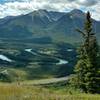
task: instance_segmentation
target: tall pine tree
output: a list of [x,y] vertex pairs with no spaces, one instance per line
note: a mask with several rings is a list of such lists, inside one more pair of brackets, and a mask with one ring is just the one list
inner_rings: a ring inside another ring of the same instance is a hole
[[96,93],[100,92],[100,65],[99,60],[100,62],[99,55],[99,46],[98,46],[96,38],[95,33],[93,33],[92,25],[92,21],[91,17],[90,12],[87,12],[86,17],[86,23],[85,21],[84,31],[82,31],[78,29],[77,30],[78,32],[82,34],[83,38],[83,42],[78,51],[79,55],[79,58],[75,68],[76,77],[75,77],[77,81],[77,84],[75,84],[85,92],[88,93]]

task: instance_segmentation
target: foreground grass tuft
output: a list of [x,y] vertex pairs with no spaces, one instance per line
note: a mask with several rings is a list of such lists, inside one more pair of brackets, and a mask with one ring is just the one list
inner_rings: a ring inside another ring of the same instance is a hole
[[67,94],[63,93],[65,94],[58,92],[58,93],[54,91],[48,90],[50,89],[45,89],[41,87],[37,86],[31,86],[33,85],[29,86],[27,86],[23,85],[25,86],[20,85],[13,83],[15,84],[0,84],[0,100],[100,100],[100,95],[83,94],[71,94],[65,93]]

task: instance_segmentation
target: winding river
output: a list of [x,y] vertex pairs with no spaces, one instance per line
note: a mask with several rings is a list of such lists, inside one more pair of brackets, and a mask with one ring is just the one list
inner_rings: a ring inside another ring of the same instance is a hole
[[[65,60],[55,57],[55,59],[59,60],[60,61],[55,64],[58,65],[68,64],[69,62]],[[40,55],[37,53],[32,51],[32,49],[25,49],[25,51],[35,55]],[[71,51],[72,51],[72,49],[68,50]]]
[[0,54],[0,59],[8,62],[12,62],[12,60],[5,56]]
[[[56,63],[56,65],[59,65],[68,64],[69,62],[63,59],[62,59],[55,57],[55,60],[56,58],[59,62]],[[1,54],[0,55],[0,59],[8,62],[12,62],[13,61],[6,56]],[[37,52],[31,50],[33,49],[25,49],[25,51],[37,56],[40,56],[38,55],[42,54],[41,52],[40,54]],[[72,49],[68,49],[69,52],[74,51]],[[49,55],[48,54],[48,56],[49,56]]]

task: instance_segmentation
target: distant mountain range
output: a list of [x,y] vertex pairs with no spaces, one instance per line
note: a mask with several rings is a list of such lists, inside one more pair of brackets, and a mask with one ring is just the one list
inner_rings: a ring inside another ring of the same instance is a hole
[[[59,42],[59,41],[72,43],[75,42],[79,42],[81,38],[80,37],[79,33],[76,32],[75,29],[78,28],[82,29],[84,24],[85,18],[85,13],[80,10],[76,9],[75,9],[70,12],[67,13],[63,12],[56,12],[44,10],[38,10],[25,15],[15,16],[9,16],[2,19],[0,19],[0,38],[3,39],[19,40],[23,41],[22,40],[32,39],[36,41],[43,39],[45,39],[45,43],[48,40],[52,42]],[[98,40],[100,40],[100,21],[97,21],[93,19],[93,24],[94,32],[98,33],[97,34]]]

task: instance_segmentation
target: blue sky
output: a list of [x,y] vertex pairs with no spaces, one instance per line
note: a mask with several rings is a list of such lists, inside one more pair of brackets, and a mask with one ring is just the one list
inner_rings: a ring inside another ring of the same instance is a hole
[[91,10],[92,16],[93,18],[100,21],[100,0],[0,0],[0,18],[2,18],[6,16],[16,16],[21,14],[25,14],[35,10],[42,9],[46,9],[50,11],[50,10],[55,11],[66,12],[70,11],[74,9],[80,9],[84,11],[85,12],[89,10],[90,12]]

